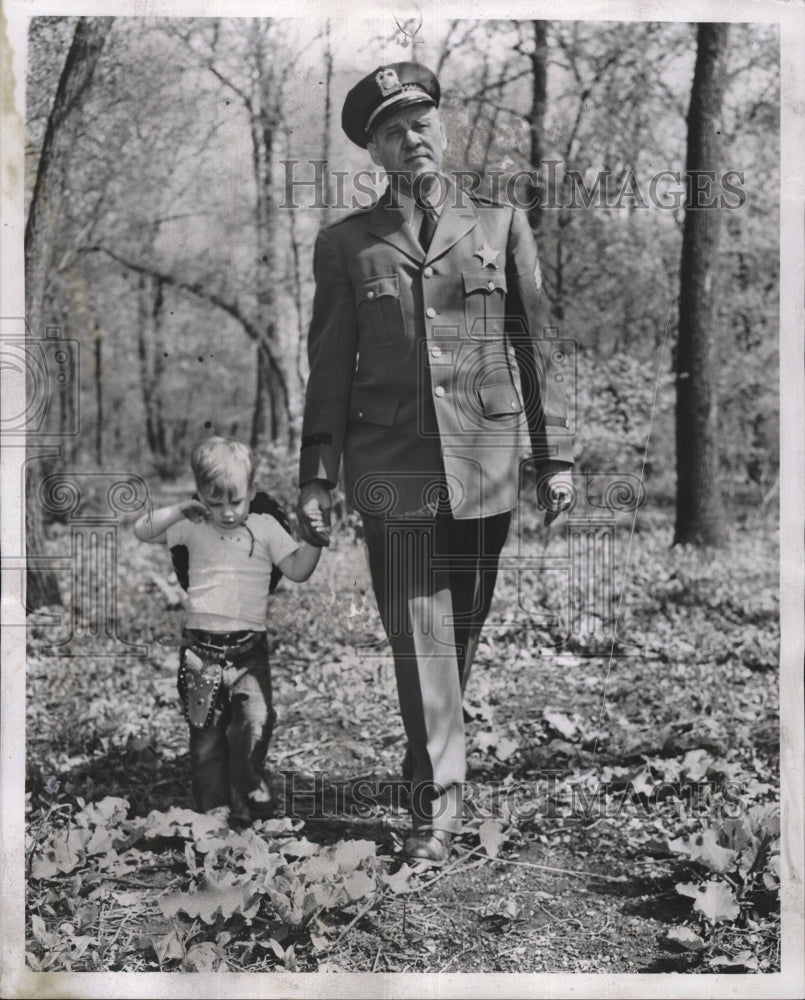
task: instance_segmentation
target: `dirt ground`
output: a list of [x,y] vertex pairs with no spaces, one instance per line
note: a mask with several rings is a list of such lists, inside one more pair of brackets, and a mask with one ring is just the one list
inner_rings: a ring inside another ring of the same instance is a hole
[[[551,575],[502,574],[467,694],[468,787],[465,831],[446,867],[411,872],[400,854],[408,820],[396,786],[404,745],[389,650],[383,644],[360,543],[347,525],[307,585],[284,584],[270,602],[272,665],[278,722],[269,759],[278,820],[250,833],[285,852],[279,879],[251,870],[248,850],[235,833],[200,833],[184,813],[167,827],[171,809],[190,810],[186,729],[174,689],[181,611],[166,552],[120,534],[120,636],[149,648],[142,658],[69,660],[44,654],[59,632],[33,620],[28,667],[28,962],[34,969],[184,970],[419,972],[771,972],[779,969],[778,837],[777,558],[771,525],[749,521],[734,532],[729,550],[716,554],[671,548],[666,514],[655,512],[637,533],[623,533],[615,584],[618,638],[603,645],[595,628],[569,637],[551,618]],[[310,863],[354,843],[357,860],[341,880],[361,874],[338,905],[313,891],[293,914],[275,893],[301,875],[293,843]],[[184,910],[186,899],[225,875],[227,888],[249,883],[254,905],[225,904],[213,915]],[[70,829],[88,830],[81,846],[64,848]],[[70,543],[67,528],[53,534],[54,551]],[[85,841],[103,833],[105,855]]]

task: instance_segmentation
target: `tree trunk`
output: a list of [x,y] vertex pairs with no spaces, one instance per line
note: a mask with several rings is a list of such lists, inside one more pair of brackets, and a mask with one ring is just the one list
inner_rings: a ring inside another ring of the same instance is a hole
[[325,205],[322,217],[322,225],[327,226],[331,220],[333,195],[331,164],[330,165],[332,125],[332,95],[333,55],[331,39],[331,20],[327,18],[325,32],[326,43],[325,52],[325,73],[324,118],[322,136],[322,157],[324,161],[323,198]]
[[290,412],[288,387],[282,369],[277,365],[270,342],[268,340],[257,343],[257,365],[255,397],[250,444],[256,451],[260,451],[265,445],[276,442],[285,443],[290,440],[289,410]]
[[78,22],[59,82],[47,123],[38,165],[25,232],[25,258],[26,310],[29,329],[35,338],[43,335],[42,316],[48,278],[52,263],[53,239],[61,217],[61,203],[65,174],[73,143],[69,125],[72,114],[80,107],[81,100],[91,82],[97,61],[113,22],[112,18],[82,18]]
[[161,384],[164,371],[163,346],[161,334],[162,312],[164,298],[163,283],[160,279],[141,274],[139,279],[138,300],[138,353],[141,388],[145,412],[145,427],[147,444],[160,471],[168,471],[166,434],[163,421]]
[[[81,18],[78,22],[58,85],[45,130],[26,226],[24,247],[27,331],[36,340],[44,336],[45,308],[48,280],[53,264],[55,238],[61,217],[61,200],[65,185],[65,175],[73,144],[71,120],[91,82],[97,61],[113,22],[112,18]],[[58,582],[52,570],[35,566],[35,559],[43,553],[44,526],[37,496],[42,474],[42,463],[36,462],[29,465],[26,477],[26,553],[32,564],[26,572],[26,606],[31,610],[41,606],[61,603]],[[73,382],[75,392],[79,387]]]
[[26,553],[29,564],[26,571],[25,607],[29,611],[62,603],[58,581],[54,570],[42,566],[30,565],[37,557],[43,557],[45,553],[45,539],[41,507],[38,501],[39,486],[45,476],[53,467],[53,457],[45,454],[25,464],[25,529]]
[[94,384],[96,411],[95,444],[95,457],[96,463],[99,468],[103,465],[103,423],[104,417],[103,402],[102,335],[100,326],[96,323],[94,337]]
[[273,187],[274,142],[282,115],[282,88],[274,73],[274,64],[266,51],[265,26],[258,21],[254,25],[256,77],[252,101],[251,129],[253,165],[256,185],[257,297],[258,362],[257,369],[258,383],[256,392],[251,442],[256,449],[267,443],[279,442],[288,446],[290,438],[290,402],[283,366],[288,363],[278,339],[275,319],[278,309],[276,273],[279,231]]
[[528,121],[530,136],[530,163],[535,179],[531,186],[530,199],[529,220],[535,233],[539,233],[541,223],[542,183],[541,163],[545,155],[544,127],[547,99],[547,22],[543,20],[532,20],[534,49],[530,57],[531,66],[532,100],[528,116]]
[[[679,337],[677,359],[676,443],[677,459],[677,505],[674,544],[719,545],[726,539],[718,479],[718,457],[713,364],[711,352],[715,311],[715,277],[720,229],[720,209],[686,207],[680,272]],[[687,171],[713,171],[718,178],[720,172],[720,120],[725,82],[725,57],[728,34],[728,24],[701,23],[698,27],[697,55],[688,120]]]

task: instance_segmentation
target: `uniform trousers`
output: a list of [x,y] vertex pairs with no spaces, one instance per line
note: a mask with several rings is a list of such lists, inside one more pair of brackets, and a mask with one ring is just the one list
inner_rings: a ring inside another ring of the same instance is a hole
[[511,511],[489,517],[457,520],[448,511],[422,517],[362,517],[374,591],[384,628],[392,648],[400,708],[408,743],[408,758],[411,768],[411,811],[414,830],[439,829],[457,833],[461,828],[462,792],[466,766],[462,695],[494,591],[499,555],[508,533]]

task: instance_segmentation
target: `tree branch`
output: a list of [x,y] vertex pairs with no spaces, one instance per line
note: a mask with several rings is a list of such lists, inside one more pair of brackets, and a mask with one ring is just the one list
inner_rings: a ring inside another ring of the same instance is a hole
[[195,296],[216,306],[236,320],[252,340],[256,341],[260,340],[259,332],[255,325],[246,317],[237,304],[211,292],[200,282],[187,282],[153,266],[130,260],[102,245],[79,248],[78,253],[100,252],[133,271],[159,279],[165,283]]

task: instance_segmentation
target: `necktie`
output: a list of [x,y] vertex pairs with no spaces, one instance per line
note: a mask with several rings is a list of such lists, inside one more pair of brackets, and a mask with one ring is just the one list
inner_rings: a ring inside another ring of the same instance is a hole
[[438,221],[438,217],[434,209],[430,206],[424,203],[418,203],[422,214],[422,220],[418,236],[419,241],[423,249],[427,253]]

